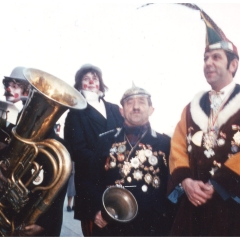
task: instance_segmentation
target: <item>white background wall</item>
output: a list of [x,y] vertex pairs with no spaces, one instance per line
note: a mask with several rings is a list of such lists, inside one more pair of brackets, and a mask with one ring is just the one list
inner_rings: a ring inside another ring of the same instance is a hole
[[[137,85],[147,89],[151,93],[155,112],[150,119],[153,129],[171,135],[180,117],[182,109],[198,91],[209,89],[203,74],[203,55],[205,44],[205,24],[200,18],[200,13],[181,5],[170,3],[166,4],[159,2],[146,7],[138,8],[146,3],[142,1],[95,1],[61,0],[35,1],[25,0],[9,0],[0,2],[0,19],[1,39],[0,52],[1,56],[0,77],[9,76],[14,67],[19,66],[36,68],[47,72],[73,85],[75,74],[82,64],[89,63],[95,64],[102,69],[104,80],[109,89],[106,95],[106,100],[119,104],[120,99],[124,91],[132,86],[132,81]],[[197,3],[217,24],[231,41],[240,48],[240,35],[237,30],[240,23],[240,3]],[[2,86],[0,86],[0,99],[5,100]],[[59,121],[63,128],[65,114]],[[239,82],[238,72],[234,81]]]

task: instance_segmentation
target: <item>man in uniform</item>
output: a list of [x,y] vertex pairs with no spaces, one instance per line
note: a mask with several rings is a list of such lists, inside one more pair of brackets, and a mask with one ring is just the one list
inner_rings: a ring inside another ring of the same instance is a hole
[[[96,160],[92,168],[92,180],[95,185],[91,190],[91,213],[94,220],[93,236],[166,236],[170,228],[169,213],[166,191],[168,176],[168,159],[170,148],[170,137],[164,134],[159,134],[152,129],[149,122],[149,117],[154,111],[151,100],[151,96],[145,89],[134,86],[125,92],[121,100],[122,107],[120,111],[124,119],[123,127],[109,131],[100,135],[99,144],[99,148],[96,154]],[[102,216],[101,208],[102,206],[102,196],[107,187],[114,185],[119,185],[130,191],[136,199],[138,206],[138,212],[136,217],[131,221],[127,223],[121,223],[114,221],[107,222]]]
[[240,230],[239,226],[240,216],[240,135],[239,131],[240,127],[240,85],[234,83],[233,79],[237,70],[239,58],[237,48],[232,42],[228,40],[224,34],[210,18],[206,13],[195,6],[199,10],[206,25],[207,32],[206,37],[206,46],[204,56],[204,74],[207,81],[212,89],[211,91],[198,93],[191,102],[183,110],[180,122],[177,125],[171,141],[170,166],[170,172],[171,176],[168,187],[168,195],[172,202],[181,202],[171,232],[171,236],[240,236]]

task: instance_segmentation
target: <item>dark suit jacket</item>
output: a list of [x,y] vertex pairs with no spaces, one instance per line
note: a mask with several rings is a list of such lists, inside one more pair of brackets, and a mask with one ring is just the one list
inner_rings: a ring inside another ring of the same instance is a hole
[[74,218],[81,220],[89,218],[89,214],[88,203],[86,202],[85,193],[88,187],[88,182],[87,180],[91,171],[90,167],[91,165],[90,159],[93,159],[94,153],[96,149],[98,140],[99,134],[122,126],[123,119],[119,111],[119,106],[105,101],[104,102],[106,108],[107,120],[94,108],[88,104],[86,109],[82,110],[70,110],[66,118],[65,123],[64,134],[64,138],[68,143],[70,145],[71,151],[70,151],[72,159],[75,163],[75,185],[76,189],[75,204],[75,213]]

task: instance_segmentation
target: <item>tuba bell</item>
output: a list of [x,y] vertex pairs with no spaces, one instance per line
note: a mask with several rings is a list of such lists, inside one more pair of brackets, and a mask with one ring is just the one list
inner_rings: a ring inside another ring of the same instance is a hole
[[[54,139],[46,139],[48,133],[63,113],[69,108],[78,109],[84,109],[87,105],[86,101],[79,91],[70,86],[65,82],[47,73],[37,69],[28,68],[23,71],[24,75],[31,85],[29,95],[16,125],[12,130],[12,136],[10,142],[3,152],[0,156],[0,164],[6,167],[3,173],[7,180],[3,190],[0,194],[0,234],[3,236],[16,236],[22,225],[27,225],[34,224],[42,213],[46,211],[52,203],[58,193],[67,181],[71,172],[71,160],[70,155],[66,148],[58,141]],[[44,184],[39,185],[33,184],[46,166],[50,176]],[[38,155],[42,155],[47,161],[42,162],[38,160]]]
[[132,193],[128,190],[121,186],[115,185],[117,186],[112,186],[107,188],[104,192],[102,198],[102,203],[103,207],[101,213],[102,213],[102,217],[108,222],[109,222],[113,220],[122,223],[126,223],[131,221],[136,217],[138,210],[138,205],[136,200]]

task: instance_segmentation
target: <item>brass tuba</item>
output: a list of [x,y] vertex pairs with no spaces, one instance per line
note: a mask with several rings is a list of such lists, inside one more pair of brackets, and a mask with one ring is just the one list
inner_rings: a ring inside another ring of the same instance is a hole
[[[0,156],[0,164],[4,164],[7,169],[3,174],[7,179],[7,184],[5,184],[2,194],[0,192],[0,234],[3,236],[15,236],[22,226],[35,223],[39,216],[47,210],[62,187],[66,183],[71,172],[71,159],[68,151],[59,141],[52,139],[46,139],[48,133],[63,113],[69,108],[82,109],[87,106],[86,100],[78,91],[61,80],[45,72],[35,69],[29,68],[24,70],[24,75],[31,85],[31,89],[28,98],[16,125],[12,130],[12,137],[8,146]],[[51,176],[46,185],[34,185],[33,183],[39,176],[44,167],[47,167]],[[47,161],[43,162],[37,161],[39,154],[44,156]],[[30,198],[34,196],[34,201]]]

